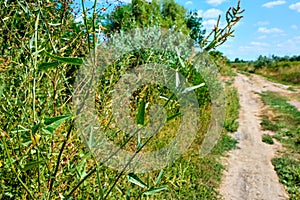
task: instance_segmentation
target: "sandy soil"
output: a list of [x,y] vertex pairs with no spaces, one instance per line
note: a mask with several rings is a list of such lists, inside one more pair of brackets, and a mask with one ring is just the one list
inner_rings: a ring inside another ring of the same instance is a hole
[[[288,86],[271,82],[257,75],[246,76],[239,73],[235,80],[235,85],[238,89],[241,107],[240,111],[238,131],[233,136],[239,141],[238,148],[230,152],[225,162],[227,166],[227,169],[224,173],[223,179],[220,190],[225,200],[273,200],[288,199],[288,196],[284,189],[284,186],[280,183],[271,161],[277,151],[281,148],[280,144],[276,142],[272,146],[261,141],[262,136],[265,132],[259,129],[261,120],[259,116],[264,111],[264,107],[257,92],[268,91],[268,90],[282,93],[287,95],[298,93],[300,96],[299,89],[295,92],[287,90]],[[300,104],[296,101],[292,101],[294,105],[297,105],[300,111]]]

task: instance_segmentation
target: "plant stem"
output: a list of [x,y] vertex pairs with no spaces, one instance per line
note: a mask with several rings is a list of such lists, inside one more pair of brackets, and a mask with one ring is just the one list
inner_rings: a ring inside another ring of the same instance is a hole
[[88,42],[88,51],[90,52],[91,47],[90,46],[90,40],[88,27],[87,20],[86,12],[84,2],[84,0],[81,0],[82,7],[83,11],[83,16],[84,24],[86,29],[86,33]]
[[86,180],[96,171],[97,167],[101,166],[111,158],[115,155],[130,141],[136,134],[136,133],[134,134],[125,141],[124,144],[122,144],[120,148],[111,155],[105,160],[101,162],[98,166],[94,167],[82,180],[75,186],[67,196],[68,197],[70,197],[81,184]]
[[75,119],[72,119],[67,135],[63,143],[58,156],[56,164],[55,170],[51,178],[49,189],[49,199],[51,199],[52,190],[55,179],[58,171],[61,160],[62,154],[66,145],[67,142],[70,136],[71,132],[73,128]]
[[92,23],[93,27],[93,39],[94,49],[96,49],[97,42],[96,31],[96,20],[97,12],[96,8],[97,4],[97,0],[94,0],[94,4],[93,8],[94,8],[93,12],[93,16],[92,21],[93,19]]
[[[36,101],[36,86],[37,70],[37,66],[38,48],[38,30],[39,22],[40,12],[38,12],[35,24],[35,37],[34,41],[35,45],[34,65],[34,69],[33,88],[33,113],[34,125],[36,122],[36,117],[37,119],[35,107]],[[39,163],[37,167],[38,169],[38,190],[40,191],[41,184],[40,183],[40,165]],[[39,161],[39,152],[38,145],[36,149],[37,151],[37,161]],[[36,144],[37,146],[37,142],[36,140]],[[34,136],[33,136],[34,138],[36,137]]]
[[6,153],[10,164],[13,172],[14,172],[18,180],[21,184],[25,190],[26,190],[30,197],[30,198],[35,199],[34,197],[23,181],[22,181],[17,172],[14,166],[7,148],[6,143],[4,140],[5,139],[1,139],[2,141],[3,146],[4,144],[5,153]]
[[32,102],[33,106],[33,118],[35,123],[36,119],[35,104],[36,92],[35,94],[36,86],[36,78],[37,64],[38,48],[37,42],[38,36],[38,25],[40,13],[38,13],[37,16],[35,24],[35,37],[34,41],[35,45],[35,53],[33,62],[34,64],[33,74],[34,74],[33,82],[33,86],[32,90],[33,96]]

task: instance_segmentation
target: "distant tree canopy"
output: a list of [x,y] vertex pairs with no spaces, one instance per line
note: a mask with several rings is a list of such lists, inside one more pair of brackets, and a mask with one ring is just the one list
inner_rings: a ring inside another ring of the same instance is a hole
[[247,62],[250,63],[254,63],[256,67],[256,68],[260,68],[278,62],[285,62],[289,61],[292,62],[296,61],[300,61],[300,55],[286,56],[278,56],[274,55],[268,56],[259,55],[257,59],[256,60],[248,61],[244,61],[244,60],[239,58],[235,58],[234,63],[243,63]]
[[240,15],[244,12],[240,5],[240,1],[238,1],[237,7],[230,7],[225,14],[226,25],[222,28],[220,24],[221,15],[218,19],[214,28],[205,35],[206,31],[202,25],[202,18],[195,12],[188,11],[182,6],[178,4],[173,0],[154,0],[150,3],[145,0],[132,0],[132,3],[121,6],[117,6],[115,10],[107,15],[104,23],[103,24],[105,34],[109,37],[115,32],[122,30],[129,30],[137,28],[158,26],[180,32],[190,36],[199,46],[208,51],[212,50],[226,42],[228,37],[232,37],[234,32],[233,28],[240,20],[244,16]]
[[197,14],[196,12],[189,12],[182,6],[178,4],[172,0],[154,0],[150,3],[144,0],[133,0],[132,3],[128,4],[118,7],[111,13],[107,17],[107,21],[105,25],[105,32],[108,36],[115,32],[122,30],[128,30],[136,28],[149,27],[154,26],[158,26],[180,32],[184,34],[189,34],[197,43],[201,42],[205,33],[201,24],[202,20]]

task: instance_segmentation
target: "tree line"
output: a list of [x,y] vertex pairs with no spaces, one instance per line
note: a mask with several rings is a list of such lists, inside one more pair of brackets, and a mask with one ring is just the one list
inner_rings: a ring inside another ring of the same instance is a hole
[[238,58],[235,58],[234,63],[238,63],[255,62],[265,64],[270,64],[276,62],[281,62],[288,61],[292,62],[296,61],[300,61],[300,55],[287,56],[278,56],[274,55],[268,56],[259,55],[259,57],[255,60],[250,61],[246,61],[242,59]]

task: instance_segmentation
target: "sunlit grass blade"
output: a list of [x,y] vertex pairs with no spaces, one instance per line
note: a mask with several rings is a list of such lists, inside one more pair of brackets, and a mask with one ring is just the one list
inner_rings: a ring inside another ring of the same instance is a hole
[[134,184],[140,186],[138,187],[146,188],[148,187],[138,176],[133,173],[129,173],[131,174],[128,174],[128,181]]
[[177,117],[178,116],[182,116],[182,113],[179,112],[167,118],[167,121],[169,121]]
[[53,131],[62,123],[66,120],[70,118],[72,116],[70,115],[63,115],[65,116],[60,116],[52,118],[45,118],[44,120],[44,124],[47,125],[44,129],[43,127],[43,131],[49,134],[53,134]]
[[136,115],[137,124],[142,125],[144,125],[145,117],[145,115],[146,103],[143,99],[142,102],[141,102],[139,107],[138,110],[137,117]]
[[83,58],[73,57],[63,57],[54,55],[49,53],[45,51],[47,56],[61,62],[74,65],[82,65],[83,63]]
[[159,188],[153,188],[148,190],[143,193],[143,194],[148,195],[152,195],[161,191],[167,190],[169,189],[165,187],[161,187]]
[[58,66],[59,62],[53,62],[49,63],[43,63],[40,65],[39,65],[38,69],[43,71],[46,70],[53,68]]
[[45,162],[45,160],[38,160],[40,161],[35,161],[28,163],[23,167],[25,168],[22,168],[22,171],[26,171],[34,167],[36,167],[40,164],[46,163]]
[[162,169],[157,177],[155,181],[155,185],[157,185],[161,179],[163,174],[163,169]]
[[194,86],[186,88],[182,91],[182,93],[186,93],[199,88],[205,86],[205,83],[201,83],[201,84]]

